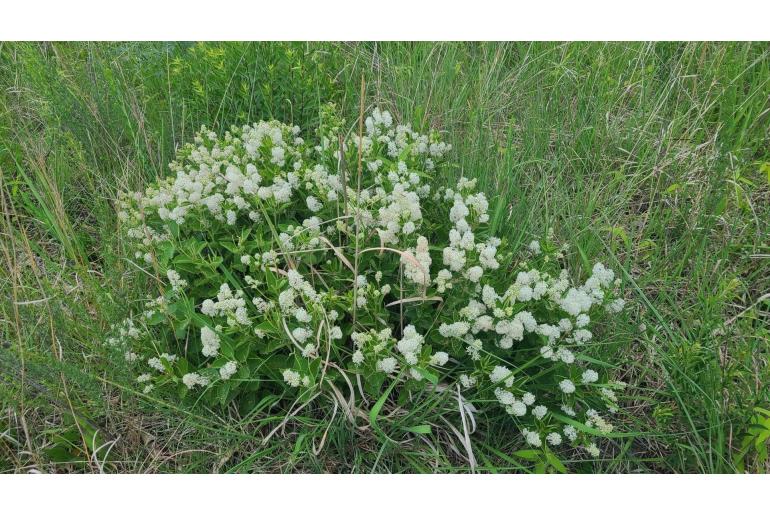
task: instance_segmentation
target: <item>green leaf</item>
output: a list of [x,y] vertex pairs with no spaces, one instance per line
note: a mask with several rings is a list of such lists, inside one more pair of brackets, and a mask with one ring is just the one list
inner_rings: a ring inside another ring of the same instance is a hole
[[175,252],[174,244],[170,241],[167,240],[160,243],[157,248],[158,249],[157,258],[160,264],[164,267],[168,264],[173,257]]
[[418,367],[412,367],[416,370],[426,379],[434,385],[438,384],[438,376],[435,374],[425,369]]
[[759,169],[761,173],[763,173],[762,172],[766,174],[767,181],[770,185],[770,162],[762,162]]
[[563,473],[567,473],[567,470],[565,466],[557,457],[554,453],[547,449],[543,452],[545,452],[545,456],[548,463],[552,465],[558,472]]
[[403,429],[408,432],[419,434],[430,434],[432,431],[431,425],[424,424],[422,425],[404,427]]
[[674,183],[668,187],[664,192],[665,194],[670,195],[675,193],[681,189],[682,185],[678,183]]
[[226,405],[228,397],[230,390],[230,382],[225,382],[220,385],[217,394],[219,404],[224,407]]
[[169,231],[174,238],[179,238],[180,233],[180,229],[178,224],[174,221],[169,219],[166,223],[167,228],[168,227]]
[[541,457],[541,451],[538,449],[526,449],[522,450],[516,451],[511,455],[530,461],[539,461]]
[[158,325],[164,321],[165,321],[165,315],[159,311],[155,311],[152,315],[147,321],[148,325],[155,326],[153,325]]
[[249,353],[250,349],[250,345],[247,343],[243,343],[236,346],[234,353],[237,362],[245,362],[248,358]]
[[377,418],[384,405],[388,397],[401,377],[401,373],[399,373],[398,377],[392,381],[384,393],[380,397],[371,410],[369,415],[369,419],[372,426],[376,431],[392,442],[396,443],[384,433],[377,422]]
[[175,331],[175,337],[179,339],[183,339],[187,333],[188,328],[190,323],[190,319],[184,319],[176,326]]
[[614,236],[622,240],[627,250],[631,248],[631,243],[626,231],[623,227],[619,226],[608,226],[604,228]]
[[590,266],[590,261],[587,256],[582,247],[579,243],[576,242],[576,248],[577,248],[581,258],[581,261],[586,271],[588,271],[592,269],[591,264]]

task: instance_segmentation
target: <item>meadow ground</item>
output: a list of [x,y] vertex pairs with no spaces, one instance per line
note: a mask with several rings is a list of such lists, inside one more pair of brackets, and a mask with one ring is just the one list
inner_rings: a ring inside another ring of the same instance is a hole
[[[351,430],[343,418],[309,408],[290,420],[272,438],[262,441],[283,419],[267,403],[248,418],[229,407],[219,411],[181,407],[173,401],[142,397],[117,373],[102,347],[106,332],[132,300],[142,298],[148,285],[128,280],[127,248],[116,234],[115,200],[118,190],[135,190],[167,172],[175,150],[203,124],[215,130],[269,117],[312,128],[324,103],[335,102],[350,121],[357,118],[362,75],[366,86],[365,104],[389,109],[397,119],[420,129],[437,128],[452,145],[456,175],[438,178],[449,185],[461,175],[478,178],[482,190],[507,202],[501,227],[513,242],[554,229],[556,237],[573,243],[572,262],[577,270],[595,258],[626,271],[628,310],[617,331],[604,337],[605,361],[618,364],[616,375],[628,383],[618,426],[625,432],[599,462],[565,461],[574,472],[767,472],[770,404],[770,47],[765,43],[593,43],[437,44],[97,43],[0,43],[0,409],[0,471],[221,472],[464,472],[470,469],[452,439],[402,445]],[[544,470],[518,451],[521,445],[502,420],[480,420],[473,444],[479,471],[506,472]],[[452,415],[428,394],[409,416],[423,425]]]

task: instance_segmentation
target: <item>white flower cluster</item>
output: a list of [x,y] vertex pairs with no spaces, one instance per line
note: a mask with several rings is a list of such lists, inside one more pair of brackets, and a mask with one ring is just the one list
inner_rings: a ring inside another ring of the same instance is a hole
[[401,261],[404,266],[404,275],[411,281],[417,284],[427,286],[430,282],[430,276],[429,272],[432,261],[429,252],[429,247],[428,240],[422,236],[417,237],[417,244],[416,249],[408,249],[402,256]]
[[[108,343],[122,352],[131,367],[144,367],[137,379],[146,389],[169,383],[200,389],[211,403],[248,387],[241,378],[266,375],[268,387],[301,395],[319,388],[321,381],[344,381],[353,372],[363,381],[401,380],[406,388],[426,388],[426,379],[460,383],[466,397],[475,395],[511,415],[527,445],[582,446],[593,455],[593,443],[573,425],[556,422],[558,412],[605,433],[613,428],[592,406],[606,405],[610,412],[619,409],[615,383],[604,381],[585,359],[599,323],[624,309],[624,301],[615,293],[620,283],[612,270],[597,262],[584,284],[574,284],[562,266],[567,248],[556,248],[550,237],[525,244],[521,262],[488,227],[490,205],[485,193],[476,191],[476,179],[461,178],[450,187],[434,187],[433,181],[451,147],[434,134],[424,135],[396,122],[390,113],[376,108],[365,120],[365,134],[346,135],[343,121],[325,107],[315,145],[306,144],[297,128],[271,121],[235,127],[221,137],[203,128],[192,144],[184,146],[170,167],[173,176],[154,184],[142,194],[121,194],[118,211],[136,258],[164,273],[170,287],[144,305],[144,319],[118,325]],[[157,343],[154,325],[172,324],[174,337]],[[362,175],[356,174],[360,152]]]
[[219,373],[222,380],[227,380],[231,378],[235,374],[237,370],[237,362],[233,361],[229,361],[222,366],[219,370]]
[[[140,339],[144,334],[142,330],[136,326],[134,320],[131,318],[127,318],[118,324],[114,324],[111,328],[111,332],[115,335],[108,338],[107,337],[106,344],[112,347],[117,347],[123,349],[129,348],[132,342]],[[130,361],[136,360],[136,354],[129,351],[125,351],[134,357]]]
[[413,325],[410,325],[404,328],[402,338],[397,343],[398,351],[403,355],[405,362],[411,365],[416,365],[419,358],[419,354],[422,349],[422,345],[424,342],[424,337],[419,334]]
[[296,388],[302,386],[307,387],[310,383],[310,377],[307,375],[303,375],[296,371],[291,369],[285,369],[283,372],[283,378],[286,383],[290,386]]
[[193,372],[194,373],[188,373],[183,376],[182,379],[183,384],[189,389],[193,389],[197,386],[202,386],[204,387],[209,385],[210,381],[207,377],[201,375]]
[[[532,334],[546,342],[539,348],[542,359],[576,367],[580,372],[558,381],[558,390],[562,395],[573,396],[577,389],[574,377],[587,387],[600,380],[598,373],[592,369],[581,369],[574,349],[591,341],[593,334],[588,330],[591,320],[589,313],[594,306],[603,305],[608,313],[617,313],[623,306],[623,298],[608,299],[607,294],[620,284],[611,271],[598,262],[593,268],[591,277],[580,287],[571,287],[565,269],[556,274],[530,267],[517,273],[514,282],[500,295],[492,284],[486,284],[483,275],[477,279],[480,284],[470,290],[479,296],[471,298],[467,306],[458,311],[454,322],[442,322],[438,329],[442,337],[462,340],[467,346],[467,352],[475,361],[479,361],[485,334],[497,335],[496,346],[506,351]],[[497,364],[488,375],[490,383],[496,384],[494,391],[495,397],[507,412],[517,417],[526,415],[527,407],[535,400],[515,392],[513,376],[503,385],[498,385],[507,374],[508,368]],[[529,245],[530,254],[546,261],[561,255],[561,251],[549,255],[537,240]],[[617,398],[612,390],[605,388],[597,391],[611,412],[617,409]],[[552,321],[537,320],[532,312],[542,312],[542,305],[559,307],[550,311],[557,317]],[[540,405],[530,411],[535,421],[545,420],[549,411],[548,406]],[[457,201],[450,212],[450,220],[460,220],[465,212]],[[561,444],[561,434],[554,432],[546,435],[546,442],[552,445]],[[467,374],[461,381],[466,389],[474,385]],[[465,278],[472,283],[478,282],[475,274],[466,273]],[[575,416],[576,412],[569,406],[569,416]],[[450,247],[444,254],[452,255],[454,249]],[[577,429],[574,438],[564,433],[571,442],[577,437]],[[586,413],[586,422],[591,423],[591,417]],[[559,319],[558,309],[564,313]],[[527,441],[536,441],[533,435]]]
[[159,372],[166,372],[166,366],[173,364],[178,359],[176,355],[165,353],[161,353],[159,357],[152,357],[147,360],[148,365],[152,368]]
[[396,370],[398,362],[395,357],[390,356],[390,357],[383,358],[377,361],[377,369],[382,372],[386,374],[392,374]]
[[207,357],[215,357],[218,353],[220,345],[220,337],[215,331],[208,327],[202,327],[200,336],[202,345],[202,354]]
[[172,269],[167,270],[167,277],[172,288],[174,292],[179,292],[183,290],[187,287],[187,281],[181,278],[180,274]]
[[[443,200],[451,204],[449,211],[449,220],[453,225],[449,233],[449,245],[442,250],[443,263],[447,268],[440,271],[437,284],[442,291],[451,286],[446,285],[454,273],[464,272],[464,277],[474,283],[478,283],[485,270],[495,270],[499,267],[499,263],[496,259],[497,248],[501,241],[497,238],[491,237],[482,243],[476,243],[474,228],[488,221],[488,201],[483,193],[472,193],[476,184],[476,180],[460,179],[456,191],[447,188],[443,190]],[[441,199],[442,195],[437,193],[436,198]]]
[[246,301],[242,290],[237,290],[234,294],[228,284],[225,283],[220,286],[216,301],[209,299],[205,299],[202,304],[200,309],[202,314],[212,317],[227,317],[227,321],[228,325],[233,326],[237,325],[246,326],[251,325],[246,306]]
[[494,383],[504,382],[506,387],[510,388],[513,385],[514,377],[511,371],[506,367],[497,364],[489,375],[489,379]]

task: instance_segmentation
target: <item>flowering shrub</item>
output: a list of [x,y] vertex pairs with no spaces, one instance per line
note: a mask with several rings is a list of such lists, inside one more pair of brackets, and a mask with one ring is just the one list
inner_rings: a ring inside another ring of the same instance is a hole
[[[585,282],[574,286],[562,266],[564,249],[549,238],[533,241],[519,257],[489,230],[489,199],[475,189],[476,181],[462,178],[451,188],[434,186],[433,178],[441,174],[450,147],[435,134],[421,135],[406,125],[395,125],[390,113],[375,109],[365,121],[365,134],[347,136],[332,106],[326,108],[313,145],[302,139],[299,128],[272,121],[232,129],[221,138],[204,128],[170,166],[174,175],[148,188],[145,193],[121,194],[119,217],[135,250],[136,263],[156,278],[161,295],[145,304],[143,313],[125,320],[108,341],[131,364],[144,391],[174,388],[179,395],[215,405],[264,390],[302,401],[323,390],[335,392],[341,403],[349,402],[338,392],[357,389],[376,399],[383,395],[386,383],[402,392],[449,386],[478,408],[505,411],[530,447],[581,447],[593,457],[600,452],[592,437],[613,432],[606,413],[617,410],[616,391],[624,385],[609,380],[587,355],[594,322],[623,309],[615,273],[598,262]],[[363,411],[349,405],[354,416]]]

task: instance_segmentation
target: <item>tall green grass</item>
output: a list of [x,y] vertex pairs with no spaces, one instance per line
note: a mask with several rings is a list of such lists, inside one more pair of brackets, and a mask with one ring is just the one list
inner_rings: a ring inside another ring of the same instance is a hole
[[[203,124],[217,130],[270,116],[312,128],[323,102],[337,102],[352,125],[357,117],[361,77],[366,81],[366,104],[389,108],[399,121],[446,132],[458,170],[446,183],[462,175],[476,177],[494,202],[493,224],[515,244],[553,227],[557,236],[572,243],[572,266],[579,271],[596,257],[623,269],[631,309],[623,325],[603,337],[608,362],[620,363],[616,374],[629,383],[620,424],[630,435],[616,443],[597,466],[570,460],[569,470],[604,472],[732,472],[743,462],[747,471],[766,471],[770,465],[753,447],[740,459],[755,407],[770,407],[768,354],[770,331],[770,48],[765,44],[699,43],[536,43],[490,44],[428,43],[294,44],[244,43],[70,44],[5,43],[0,46],[0,189],[2,197],[0,296],[0,470],[252,472],[256,471],[469,472],[468,453],[450,429],[460,422],[450,396],[428,393],[398,422],[402,426],[434,425],[435,431],[395,444],[372,433],[356,432],[340,417],[311,406],[286,421],[274,408],[281,400],[266,398],[252,413],[184,411],[172,402],[146,398],[108,360],[101,343],[109,324],[150,286],[126,280],[131,266],[117,233],[112,201],[119,189],[136,189],[165,171],[175,149]],[[472,450],[478,471],[510,472],[540,470],[521,456],[504,418],[478,421]]]

